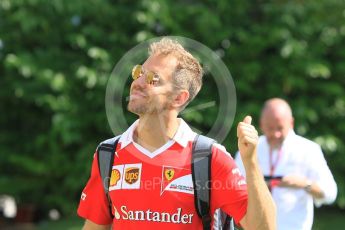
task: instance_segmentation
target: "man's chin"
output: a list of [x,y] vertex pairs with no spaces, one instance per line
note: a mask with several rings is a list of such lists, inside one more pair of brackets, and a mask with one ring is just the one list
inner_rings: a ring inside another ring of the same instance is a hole
[[146,114],[157,115],[162,114],[168,111],[168,106],[164,106],[160,108],[155,108],[151,107],[148,105],[139,105],[134,103],[130,101],[127,106],[127,110],[139,116]]
[[130,112],[135,114],[139,116],[143,114],[145,112],[140,108],[133,107],[129,105],[128,107],[127,105],[127,110]]

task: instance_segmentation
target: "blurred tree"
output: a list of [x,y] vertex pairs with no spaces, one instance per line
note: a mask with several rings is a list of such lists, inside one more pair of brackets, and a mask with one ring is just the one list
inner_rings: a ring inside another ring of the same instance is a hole
[[[0,125],[0,193],[14,194],[20,203],[34,203],[44,209],[57,207],[65,213],[73,213],[82,188],[88,177],[93,152],[100,141],[113,135],[108,126],[104,108],[104,100],[106,84],[113,67],[128,50],[140,42],[153,37],[165,35],[185,36],[203,43],[215,51],[227,65],[233,76],[237,90],[237,113],[234,125],[247,114],[253,114],[256,125],[263,101],[271,97],[283,97],[290,102],[294,110],[297,133],[307,136],[321,144],[339,187],[338,205],[345,209],[345,183],[341,178],[345,172],[344,160],[345,112],[345,65],[341,62],[345,57],[345,47],[344,0],[298,1],[231,1],[223,0],[213,1],[173,0],[114,1],[106,0],[76,1],[60,0],[0,0],[0,7],[0,112]],[[212,126],[218,110],[211,108],[204,111],[195,110],[183,116],[203,132]],[[218,92],[212,78],[206,77],[203,89],[191,106],[207,102],[211,92]],[[237,147],[235,129],[232,129],[225,144],[231,152],[235,152]]]

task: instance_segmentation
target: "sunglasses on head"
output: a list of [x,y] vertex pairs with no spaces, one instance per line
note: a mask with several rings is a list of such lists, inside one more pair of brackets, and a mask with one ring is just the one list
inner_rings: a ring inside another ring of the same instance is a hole
[[159,75],[151,71],[145,71],[142,66],[143,65],[135,65],[132,70],[132,77],[134,81],[143,75],[145,76],[145,80],[147,84],[153,84],[158,83],[160,77],[159,76]]

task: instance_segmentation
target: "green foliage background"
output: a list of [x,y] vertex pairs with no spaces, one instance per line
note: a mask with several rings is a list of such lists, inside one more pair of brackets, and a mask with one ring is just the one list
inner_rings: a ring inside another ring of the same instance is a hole
[[[0,0],[0,7],[0,168],[0,193],[13,194],[20,203],[33,203],[44,210],[55,207],[67,214],[74,213],[82,189],[89,175],[93,152],[100,141],[113,135],[108,125],[104,104],[106,84],[113,67],[128,50],[146,39],[166,35],[184,36],[203,43],[220,55],[232,74],[237,89],[237,109],[234,125],[247,114],[252,114],[256,125],[263,101],[271,97],[283,97],[289,101],[294,111],[296,132],[321,144],[330,167],[338,184],[339,193],[336,205],[345,209],[345,184],[343,178],[345,174],[345,148],[344,144],[345,130],[345,63],[345,0],[268,1],[212,0],[207,1],[177,0],[112,1],[108,0]],[[212,124],[217,114],[213,109],[206,111],[194,111],[185,117],[201,130],[207,130]],[[206,102],[210,92],[217,92],[216,85],[206,78],[203,90],[193,104]],[[234,127],[224,143],[232,153],[238,150]]]

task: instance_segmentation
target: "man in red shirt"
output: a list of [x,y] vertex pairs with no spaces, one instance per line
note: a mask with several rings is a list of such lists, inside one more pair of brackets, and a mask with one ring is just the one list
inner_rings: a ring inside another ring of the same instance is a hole
[[[191,162],[192,144],[196,134],[178,115],[196,95],[202,86],[202,69],[198,61],[177,42],[167,38],[164,38],[158,42],[152,43],[149,50],[150,57],[141,65],[134,66],[132,73],[133,79],[130,91],[130,99],[128,105],[128,110],[138,115],[139,119],[126,131],[122,134],[117,147],[111,174],[109,193],[112,203],[112,212],[114,218],[110,215],[107,198],[103,189],[103,184],[99,171],[97,157],[94,157],[90,179],[83,191],[77,214],[86,219],[83,230],[109,230],[112,224],[114,229],[203,229],[202,221],[196,213],[194,202],[194,191],[191,173]],[[258,165],[256,155],[256,147],[258,139],[258,134],[255,128],[251,124],[251,117],[247,116],[237,127],[238,145],[246,171],[246,181],[242,176],[230,155],[222,145],[214,144],[212,149],[211,174],[211,213],[220,208],[235,219],[244,229],[275,229],[275,207]]]

